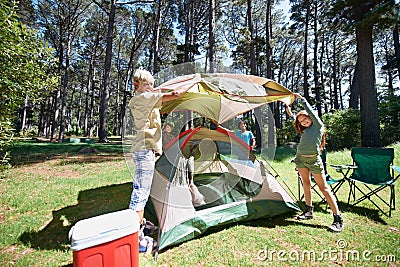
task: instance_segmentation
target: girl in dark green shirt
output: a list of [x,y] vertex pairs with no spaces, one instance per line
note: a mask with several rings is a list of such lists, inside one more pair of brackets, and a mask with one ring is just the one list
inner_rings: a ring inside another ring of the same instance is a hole
[[[344,228],[343,220],[338,207],[337,202],[326,181],[325,176],[323,163],[320,154],[325,142],[324,133],[324,126],[321,120],[318,116],[312,109],[309,103],[303,97],[298,94],[295,94],[296,99],[299,99],[305,110],[300,111],[294,118],[294,126],[298,134],[301,135],[300,141],[297,147],[296,156],[294,160],[298,172],[302,180],[305,201],[306,207],[304,212],[297,217],[297,219],[302,220],[313,218],[313,211],[311,191],[311,180],[310,175],[311,173],[320,190],[323,194],[329,206],[333,213],[334,221],[333,223],[328,229],[335,232],[341,232]],[[290,116],[293,116],[288,106],[287,111]]]

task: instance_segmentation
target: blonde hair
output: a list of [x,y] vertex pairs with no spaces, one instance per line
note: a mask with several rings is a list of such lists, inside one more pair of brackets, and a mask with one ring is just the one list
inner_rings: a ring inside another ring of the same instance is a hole
[[[138,86],[142,86],[140,85],[147,83],[153,87],[155,79],[154,78],[150,72],[144,69],[137,69],[134,75],[134,85],[136,82]],[[135,87],[136,89],[136,86]]]

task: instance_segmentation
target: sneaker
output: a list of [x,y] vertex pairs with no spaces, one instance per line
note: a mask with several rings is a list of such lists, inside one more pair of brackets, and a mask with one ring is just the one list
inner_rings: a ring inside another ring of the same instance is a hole
[[148,236],[144,236],[139,242],[139,253],[144,253],[148,254],[152,253],[153,249],[155,248],[157,243],[153,238]]
[[304,212],[298,216],[297,215],[297,220],[303,220],[312,219],[313,217],[313,206],[310,206],[306,205]]
[[146,236],[151,235],[155,232],[156,228],[154,224],[153,223],[149,221],[144,218],[141,224],[140,229],[143,233]]
[[331,226],[328,227],[329,230],[333,232],[340,232],[344,230],[344,226],[343,219],[341,215],[342,214],[334,214],[334,221]]
[[138,233],[139,250],[139,253],[142,253],[147,251],[147,242],[145,238],[145,236],[141,228]]
[[155,230],[155,228],[154,224],[147,220],[143,218],[138,234],[139,248],[139,253],[147,253],[147,254],[151,253],[157,244],[157,242],[151,237],[147,235],[149,235],[153,234]]
[[146,253],[147,251],[147,246],[142,246],[139,242],[139,253]]

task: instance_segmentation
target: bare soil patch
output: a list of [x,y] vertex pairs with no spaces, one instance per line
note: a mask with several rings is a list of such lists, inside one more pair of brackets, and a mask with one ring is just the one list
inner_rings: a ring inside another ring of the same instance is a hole
[[19,166],[16,170],[21,173],[26,175],[33,174],[38,175],[42,177],[49,177],[56,178],[60,177],[65,178],[78,178],[86,174],[96,171],[96,165],[106,162],[108,166],[121,165],[121,163],[124,159],[122,155],[96,154],[77,154],[79,155],[67,156],[57,155],[50,158],[44,161],[31,162],[31,164],[27,165],[23,165]]

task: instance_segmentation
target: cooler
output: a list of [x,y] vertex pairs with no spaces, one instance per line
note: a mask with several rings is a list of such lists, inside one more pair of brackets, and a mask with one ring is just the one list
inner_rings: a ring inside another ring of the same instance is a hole
[[73,267],[112,267],[139,266],[139,251],[138,244],[139,218],[136,212],[130,209],[120,211],[102,215],[79,221],[72,227],[69,233],[69,237],[71,241],[71,248],[73,251]]

